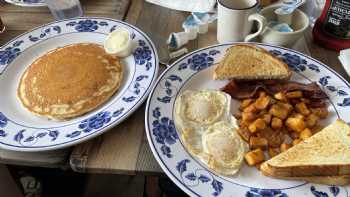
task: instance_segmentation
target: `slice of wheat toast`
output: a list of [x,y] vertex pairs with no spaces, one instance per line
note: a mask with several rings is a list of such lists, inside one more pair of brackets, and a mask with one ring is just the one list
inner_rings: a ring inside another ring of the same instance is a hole
[[214,73],[213,78],[217,80],[231,79],[244,80],[276,79],[288,79],[291,75],[290,71],[287,64],[272,55],[266,50],[256,46],[245,44],[247,45],[239,44],[241,45],[236,45],[229,48],[220,63],[216,67]]
[[350,175],[329,176],[318,176],[300,177],[279,177],[273,176],[268,173],[269,172],[268,166],[264,164],[262,164],[260,168],[265,176],[269,176],[275,178],[289,180],[297,180],[310,182],[320,184],[331,185],[335,185],[342,186],[350,184]]
[[274,177],[299,177],[322,176],[329,176],[350,175],[350,126],[341,120],[338,120],[333,123],[311,137],[296,145],[284,152],[265,162],[262,171],[263,173],[268,174]]

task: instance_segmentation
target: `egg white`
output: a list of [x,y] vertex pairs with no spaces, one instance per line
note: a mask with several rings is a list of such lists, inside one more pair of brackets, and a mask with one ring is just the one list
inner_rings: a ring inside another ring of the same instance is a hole
[[231,114],[230,110],[231,102],[231,97],[226,93],[216,90],[208,90],[192,91],[186,90],[180,95],[178,97],[175,102],[175,109],[174,118],[176,127],[180,132],[181,140],[188,151],[207,165],[211,169],[223,175],[234,175],[239,169],[243,160],[244,152],[247,150],[245,142],[239,137],[235,130],[237,127],[235,118]]

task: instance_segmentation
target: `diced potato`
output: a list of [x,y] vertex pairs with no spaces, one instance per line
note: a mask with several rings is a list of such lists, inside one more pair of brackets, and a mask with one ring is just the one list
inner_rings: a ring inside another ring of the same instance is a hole
[[252,104],[251,104],[247,107],[243,109],[243,112],[250,112],[254,113],[258,111],[253,102]]
[[267,95],[265,91],[259,91],[259,97],[265,97]]
[[253,149],[259,148],[264,149],[267,147],[268,143],[267,139],[263,138],[255,137],[250,137],[249,144],[250,148]]
[[290,116],[290,117],[295,118],[297,118],[303,120],[304,119],[304,115],[303,115],[299,113],[292,113]]
[[247,153],[246,153],[244,157],[248,165],[252,166],[256,164],[258,164],[264,161],[265,159],[264,152],[260,149],[259,148],[254,150],[253,150]]
[[305,98],[300,98],[300,101],[306,103],[304,104],[309,104],[310,102],[310,100]]
[[279,148],[269,148],[268,150],[268,154],[270,158],[271,158],[279,154],[280,153]]
[[290,132],[290,134],[289,134],[292,139],[298,139],[299,137],[299,133],[297,132]]
[[274,129],[278,129],[282,128],[283,124],[282,120],[280,118],[274,117],[273,116],[271,123],[271,127]]
[[312,133],[310,129],[309,128],[305,128],[301,133],[300,131],[300,137],[299,135],[300,139],[304,140],[312,136]]
[[305,128],[305,123],[302,119],[298,118],[290,117],[286,120],[285,124],[287,127],[294,131],[299,132],[303,131]]
[[291,91],[293,92],[288,92],[286,93],[286,97],[291,99],[292,98],[302,98],[303,96],[303,95],[302,91]]
[[286,102],[287,100],[287,99],[286,95],[282,92],[279,92],[275,94],[274,97],[276,99],[280,101]]
[[317,116],[322,119],[327,118],[327,117],[329,113],[327,109],[328,108],[312,108],[311,111],[313,113]]
[[287,150],[292,147],[291,144],[283,143],[282,143],[280,147],[281,152],[283,152]]
[[255,165],[256,169],[260,171],[262,163],[263,162],[256,164]]
[[296,111],[306,116],[310,114],[311,113],[310,111],[304,102],[301,102],[295,105]]
[[293,106],[291,104],[287,103],[285,103],[279,102],[278,104],[286,109],[288,112],[289,113],[293,110]]
[[266,124],[264,120],[260,118],[257,119],[252,123],[248,126],[249,131],[253,133],[254,133],[259,130],[263,130],[266,126]]
[[254,113],[250,112],[243,112],[242,115],[242,121],[248,122],[249,121],[253,121],[256,117]]
[[249,106],[253,101],[253,99],[246,99],[242,100],[242,101],[240,105],[240,108],[243,109]]
[[313,113],[309,115],[306,119],[306,126],[309,128],[313,128],[317,123],[319,119],[319,117]]
[[244,141],[249,142],[251,135],[252,135],[246,127],[241,128],[237,129],[238,134],[239,134]]
[[288,109],[287,109],[281,105],[279,104],[275,104],[273,105],[272,105],[269,111],[270,114],[283,120],[287,118],[289,113]]
[[300,139],[294,139],[292,142],[293,146],[300,143],[301,142],[303,141]]
[[268,106],[270,102],[270,97],[268,96],[262,96],[264,97],[259,97],[255,102],[255,107],[260,110],[266,109]]
[[270,124],[272,117],[272,115],[267,113],[268,114],[264,114],[262,117],[262,118],[265,122],[266,124]]
[[311,130],[313,134],[314,134],[322,130],[324,128],[320,125],[316,124]]

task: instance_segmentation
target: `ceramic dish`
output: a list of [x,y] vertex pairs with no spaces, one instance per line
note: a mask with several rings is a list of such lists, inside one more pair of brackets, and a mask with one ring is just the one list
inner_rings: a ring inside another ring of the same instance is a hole
[[[135,27],[126,23],[116,20],[105,18],[84,18],[79,18],[55,22],[42,26],[36,28],[15,38],[0,48],[0,147],[6,149],[21,151],[41,151],[61,148],[75,144],[99,135],[110,128],[117,125],[134,112],[146,98],[157,76],[158,68],[158,59],[155,47],[150,39],[141,31]],[[34,115],[24,109],[19,101],[16,97],[16,91],[20,77],[28,65],[37,58],[52,49],[74,43],[80,43],[85,42],[102,44],[108,33],[119,27],[127,28],[130,32],[136,48],[133,54],[122,60],[125,69],[122,83],[120,88],[116,94],[107,102],[97,109],[83,116],[67,121],[62,122],[50,120],[40,117]]]
[[45,0],[5,0],[6,2],[16,5],[26,7],[37,7],[46,6],[45,2],[43,1]]
[[[219,62],[226,50],[231,44],[222,44],[198,50],[181,58],[169,67],[160,77],[150,95],[147,103],[145,124],[149,144],[155,157],[162,168],[169,177],[183,190],[188,194],[192,196],[263,197],[287,197],[294,196],[299,197],[303,196],[324,197],[326,196],[347,197],[349,187],[339,187],[313,184],[301,181],[289,181],[274,179],[261,175],[259,171],[244,164],[239,173],[232,177],[221,176],[210,170],[202,163],[190,155],[186,150],[180,140],[178,131],[176,131],[173,120],[174,106],[174,102],[178,94],[187,89],[195,90],[204,89],[218,89],[226,84],[228,81],[216,81],[212,80],[213,69],[212,65]],[[263,44],[256,44],[266,49],[275,55],[283,59],[290,67],[293,71],[292,81],[298,81],[306,83],[316,81],[324,91],[328,94],[330,103],[329,109],[330,113],[329,118],[324,121],[323,124],[329,124],[339,117],[349,123],[350,121],[350,85],[338,74],[327,66],[316,60],[296,51],[284,48]],[[237,108],[238,101],[233,101],[232,106]]]

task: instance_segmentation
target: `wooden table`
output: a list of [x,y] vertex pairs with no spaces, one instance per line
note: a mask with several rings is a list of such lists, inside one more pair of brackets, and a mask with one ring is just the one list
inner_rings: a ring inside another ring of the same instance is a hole
[[[147,143],[145,136],[144,119],[144,105],[130,117],[120,125],[114,128],[105,134],[94,139],[71,148],[49,152],[37,153],[18,153],[0,150],[0,163],[7,163],[21,165],[27,165],[49,167],[58,167],[65,168],[70,166],[74,171],[93,173],[128,174],[144,173],[145,174],[157,174],[162,172],[154,158]],[[187,17],[188,13],[180,12],[171,10],[147,3],[143,0],[81,0],[86,15],[103,16],[124,20],[135,25],[151,36],[154,35],[166,39],[170,32],[182,31],[181,24],[183,20]],[[7,27],[7,32],[0,36],[0,45],[4,43],[15,36],[29,29],[53,20],[47,8],[22,8],[3,3],[0,3],[0,15]],[[309,29],[305,34],[293,48],[311,56],[323,62],[331,67],[343,76],[349,81],[349,77],[346,74],[337,58],[337,52],[331,51],[320,47],[312,41],[311,31]],[[216,38],[216,23],[209,26],[209,32],[204,35],[200,35],[198,39],[189,43],[186,47],[190,50],[196,49],[217,43]],[[154,40],[157,45],[160,40]]]

